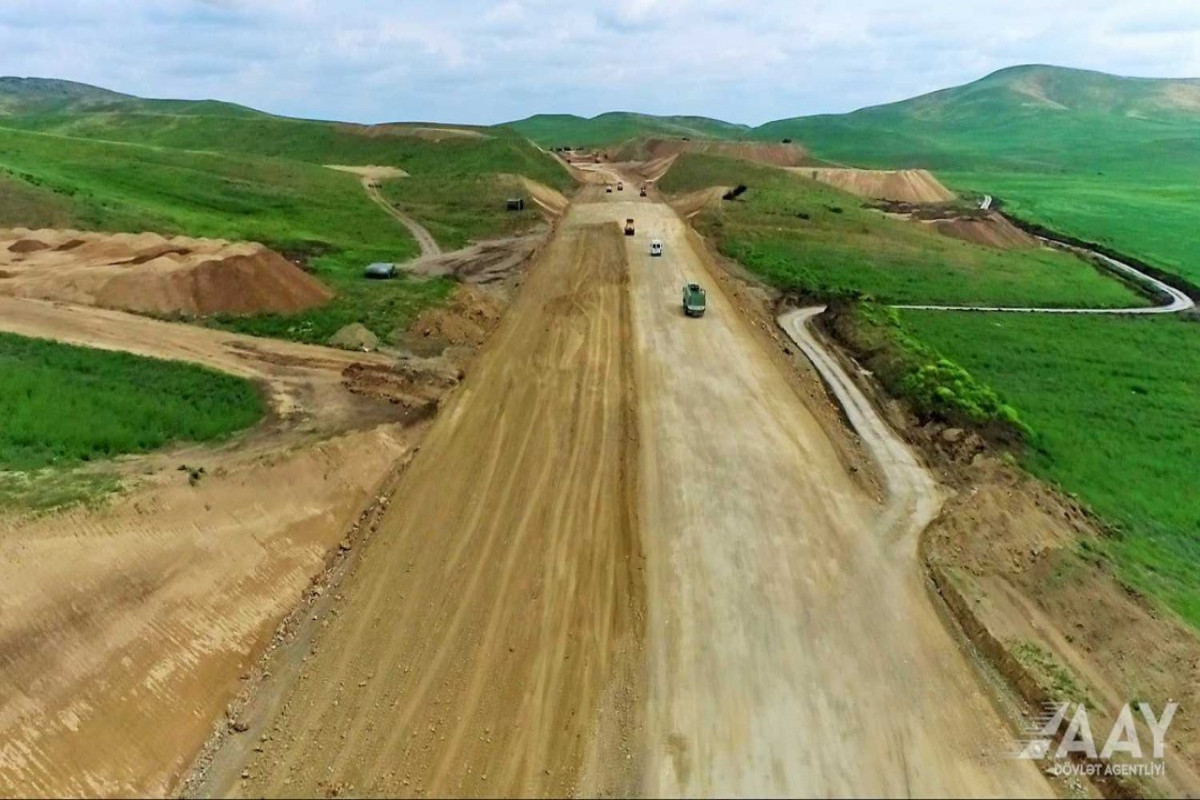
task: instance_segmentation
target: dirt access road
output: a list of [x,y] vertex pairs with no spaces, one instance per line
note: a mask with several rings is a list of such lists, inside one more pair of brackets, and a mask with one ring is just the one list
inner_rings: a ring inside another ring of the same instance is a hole
[[[716,285],[674,211],[652,199],[587,187],[576,201],[467,381],[435,423],[289,697],[240,764],[209,781],[206,794],[505,794],[788,795],[796,794],[1045,795],[1051,791],[1033,765],[1006,757],[1016,747],[987,693],[939,618],[923,586],[911,516],[878,504],[850,473],[837,448],[764,344]],[[697,321],[681,316],[678,293],[687,279],[709,286],[709,313]],[[616,223],[635,218],[638,235],[620,240]],[[647,256],[651,237],[665,242],[664,258]]]

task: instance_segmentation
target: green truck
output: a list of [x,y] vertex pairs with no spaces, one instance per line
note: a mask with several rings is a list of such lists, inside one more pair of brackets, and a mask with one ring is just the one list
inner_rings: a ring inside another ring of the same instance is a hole
[[699,317],[703,315],[706,308],[706,295],[705,291],[699,284],[693,283],[689,283],[684,286],[682,296],[682,307],[686,316],[692,316]]

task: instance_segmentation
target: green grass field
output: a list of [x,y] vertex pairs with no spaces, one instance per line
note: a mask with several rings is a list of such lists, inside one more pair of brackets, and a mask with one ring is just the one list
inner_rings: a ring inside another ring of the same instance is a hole
[[997,197],[1012,214],[1069,235],[1102,244],[1200,284],[1200,265],[1195,244],[1200,218],[1200,120],[1188,98],[1200,96],[1196,83],[1149,81],[1047,67],[1021,67],[996,73],[973,83],[913,99],[843,115],[828,115],[777,121],[755,129],[757,138],[795,137],[822,158],[863,167],[925,167],[953,188]]
[[1176,318],[1116,318],[911,312],[902,312],[902,325],[925,342],[935,342],[939,352],[969,369],[975,377],[999,389],[1036,433],[1038,447],[1027,452],[1023,463],[1030,471],[1076,494],[1119,531],[1109,551],[1120,575],[1133,585],[1159,597],[1194,625],[1200,626],[1200,492],[1196,491],[1195,469],[1200,462],[1200,390],[1200,323]]
[[889,219],[876,210],[864,208],[862,199],[791,173],[720,157],[684,154],[658,183],[665,193],[683,193],[708,186],[744,183],[750,188],[738,201],[724,202],[720,211],[704,212],[695,219],[698,227],[716,241],[719,249],[781,289],[823,296],[865,294],[890,303],[972,304],[1117,307],[1149,304],[1147,300],[1078,258],[1061,252],[1039,249],[1003,251],[948,238],[916,222]]
[[68,466],[129,453],[146,452],[174,442],[201,442],[220,439],[256,423],[265,414],[262,402],[252,382],[198,366],[72,346],[0,333],[0,467],[3,471],[25,471]]
[[952,190],[991,194],[1000,199],[1006,213],[1083,240],[1095,243],[1179,275],[1200,287],[1200,250],[1197,245],[1200,228],[1200,168],[1192,175],[1176,171],[1155,176],[1044,175],[1025,173],[981,172],[943,172],[938,175]]

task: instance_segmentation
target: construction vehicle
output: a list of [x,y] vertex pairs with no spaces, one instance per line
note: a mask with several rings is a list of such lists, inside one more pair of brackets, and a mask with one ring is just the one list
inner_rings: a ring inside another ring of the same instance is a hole
[[699,317],[704,314],[706,307],[706,292],[699,284],[689,283],[684,285],[682,296],[682,307],[686,316],[692,316]]
[[635,234],[634,219],[632,218],[627,218],[625,224],[624,232],[626,236],[632,236]]
[[658,257],[662,255],[662,242],[658,239],[653,239],[650,244],[649,254],[653,257]]

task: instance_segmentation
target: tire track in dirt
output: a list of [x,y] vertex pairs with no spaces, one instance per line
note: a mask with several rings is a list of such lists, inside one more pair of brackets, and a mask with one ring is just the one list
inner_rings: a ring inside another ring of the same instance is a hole
[[[247,753],[247,780],[236,786],[208,786],[204,793],[288,795],[320,793],[478,795],[571,793],[586,760],[601,762],[608,791],[630,791],[631,747],[616,734],[637,728],[636,686],[614,693],[613,676],[638,674],[643,613],[640,554],[633,506],[637,433],[634,417],[628,284],[622,241],[616,226],[570,226],[554,239],[530,273],[515,304],[424,441],[347,586],[345,595],[277,716],[261,754]],[[619,725],[598,725],[599,709],[622,720]],[[610,740],[593,736],[595,730],[614,731]]]

